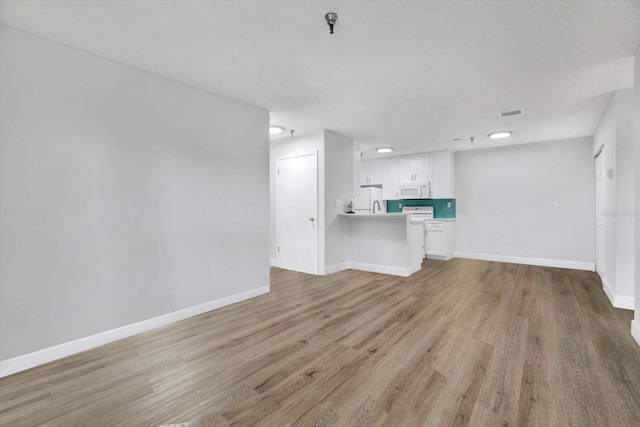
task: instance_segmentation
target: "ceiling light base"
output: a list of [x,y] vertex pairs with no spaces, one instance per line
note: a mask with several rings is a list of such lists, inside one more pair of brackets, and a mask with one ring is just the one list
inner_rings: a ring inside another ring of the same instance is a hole
[[334,25],[338,17],[337,13],[330,12],[325,15],[325,19],[327,22],[329,26],[330,30],[330,34],[334,34]]

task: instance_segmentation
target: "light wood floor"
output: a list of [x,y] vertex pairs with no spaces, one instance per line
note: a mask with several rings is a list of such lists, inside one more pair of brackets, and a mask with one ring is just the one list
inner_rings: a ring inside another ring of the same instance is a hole
[[0,380],[0,424],[9,425],[153,426],[167,423],[192,422],[205,426],[231,425],[364,426],[640,426],[640,349],[630,336],[631,311],[612,309],[595,274],[588,272],[457,259],[448,262],[426,261],[421,271],[408,279],[350,270],[321,278],[273,268],[271,293]]

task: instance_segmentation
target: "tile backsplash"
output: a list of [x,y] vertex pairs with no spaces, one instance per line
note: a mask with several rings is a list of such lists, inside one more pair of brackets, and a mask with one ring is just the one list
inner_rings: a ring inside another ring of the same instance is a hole
[[[387,208],[387,212],[402,212],[402,207],[423,206],[434,206],[434,218],[456,218],[456,199],[407,199],[405,200],[386,200]],[[450,203],[450,207],[448,207],[448,203]]]

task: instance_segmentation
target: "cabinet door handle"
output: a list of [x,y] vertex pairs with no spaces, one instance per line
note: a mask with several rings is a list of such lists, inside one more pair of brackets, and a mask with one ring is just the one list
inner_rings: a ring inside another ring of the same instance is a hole
[[309,220],[313,222],[315,219],[316,218],[310,217]]

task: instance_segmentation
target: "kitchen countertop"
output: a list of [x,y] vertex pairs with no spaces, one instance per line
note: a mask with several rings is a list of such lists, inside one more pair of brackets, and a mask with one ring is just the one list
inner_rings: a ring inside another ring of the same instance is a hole
[[[372,214],[356,213],[354,214],[340,213],[337,215],[345,217],[366,218],[405,218],[411,215],[410,213],[395,212],[393,213],[380,213]],[[431,219],[426,219],[426,221],[456,221],[456,218],[433,218]]]
[[337,215],[352,218],[365,218],[396,219],[400,218],[405,219],[410,215],[406,213],[386,213],[366,214],[358,213],[354,214],[340,213]]

